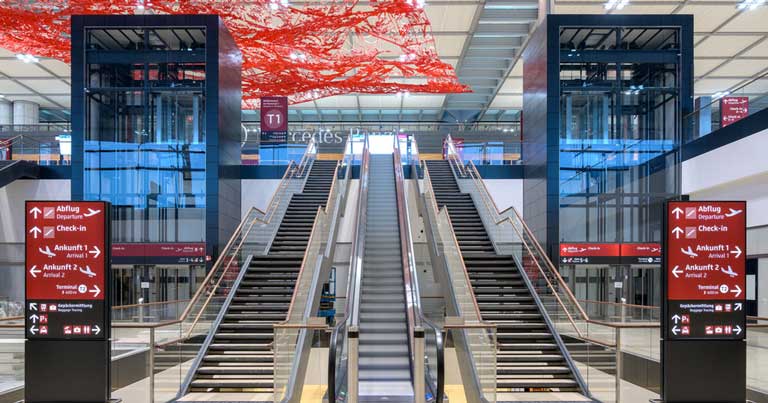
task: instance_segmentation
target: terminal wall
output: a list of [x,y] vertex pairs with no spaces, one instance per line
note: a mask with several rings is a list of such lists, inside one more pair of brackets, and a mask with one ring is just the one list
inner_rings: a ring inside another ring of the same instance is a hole
[[682,169],[682,193],[690,195],[693,200],[711,199],[736,200],[747,200],[747,226],[751,228],[768,225],[768,160],[765,156],[765,150],[768,150],[768,128],[755,134],[723,146],[683,162]]
[[71,196],[71,189],[70,180],[18,180],[0,188],[0,234],[0,243],[24,243],[25,214],[24,212],[25,200],[69,200]]

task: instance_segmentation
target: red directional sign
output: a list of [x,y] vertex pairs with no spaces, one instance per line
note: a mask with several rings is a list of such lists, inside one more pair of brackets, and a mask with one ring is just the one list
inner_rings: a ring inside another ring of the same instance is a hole
[[26,307],[27,336],[43,338],[101,338],[105,332],[104,305],[108,273],[107,268],[109,249],[107,234],[108,204],[103,202],[35,201],[26,203]]
[[693,202],[669,202],[667,206],[666,247],[666,276],[670,337],[743,338],[745,333],[745,319],[744,306],[746,295],[746,202],[697,201]]
[[746,251],[745,213],[746,207],[745,202],[670,202],[668,209],[668,232],[668,298],[674,300],[725,300],[744,299]]

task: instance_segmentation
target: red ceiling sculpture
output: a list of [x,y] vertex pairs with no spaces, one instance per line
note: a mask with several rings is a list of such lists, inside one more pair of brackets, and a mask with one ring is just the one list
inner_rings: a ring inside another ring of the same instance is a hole
[[6,0],[0,3],[0,46],[13,52],[49,57],[69,62],[69,16],[75,14],[129,14],[138,13],[177,14],[217,14],[221,16],[238,44],[243,56],[243,103],[245,108],[257,108],[260,95],[289,95],[292,104],[329,96],[356,93],[374,94],[408,92],[415,93],[448,93],[469,91],[467,87],[459,83],[452,67],[440,60],[437,54],[430,24],[423,9],[423,0],[409,0],[371,1],[363,6],[356,0],[307,2],[301,6],[293,7],[284,0],[255,0],[247,2],[216,0],[91,0],[73,1],[51,0]]

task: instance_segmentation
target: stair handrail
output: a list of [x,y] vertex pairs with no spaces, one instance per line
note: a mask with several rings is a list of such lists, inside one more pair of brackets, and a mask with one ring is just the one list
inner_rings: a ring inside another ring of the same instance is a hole
[[[444,344],[442,330],[426,317],[423,313],[415,258],[415,254],[411,232],[410,217],[407,198],[404,190],[405,180],[402,165],[400,143],[396,135],[395,138],[394,166],[395,170],[396,193],[398,209],[398,217],[401,247],[401,254],[409,328],[410,354],[412,373],[415,377],[416,360],[424,360],[426,357],[418,357],[415,347],[415,333],[421,329],[423,338],[424,327],[430,328],[435,335],[437,358],[436,390],[433,391],[437,402],[442,403],[444,396]],[[415,401],[421,401],[420,395]]]
[[265,217],[257,220],[265,224],[269,224],[274,216],[282,200],[283,195],[285,194],[284,189],[291,183],[291,179],[304,178],[304,173],[316,156],[317,152],[316,140],[313,138],[309,140],[301,159],[298,164],[293,160],[289,161],[288,167],[284,173],[278,186],[273,193],[268,204],[265,212],[255,206],[257,211],[261,212]]
[[233,284],[228,294],[211,327],[213,329],[207,334],[203,343],[197,353],[177,393],[176,399],[183,397],[189,390],[191,383],[194,379],[195,374],[202,363],[210,345],[213,342],[216,332],[212,330],[217,328],[223,320],[227,310],[231,304],[236,293],[235,291],[239,286],[245,275],[252,259],[254,255],[248,255],[244,261],[236,279]]
[[[425,210],[425,231],[429,231],[433,240],[432,246],[435,257],[439,257],[440,262],[444,267],[445,273],[449,278],[445,286],[451,289],[455,288],[448,262],[445,256],[445,251],[442,246],[438,245],[438,236],[443,243],[448,243],[457,255],[460,266],[457,271],[461,273],[461,280],[465,285],[466,292],[471,305],[470,311],[474,317],[467,317],[463,315],[462,304],[457,300],[455,291],[451,293],[453,306],[456,312],[466,323],[459,325],[446,325],[444,328],[462,332],[454,336],[454,342],[459,343],[461,339],[466,342],[467,332],[471,329],[495,329],[496,325],[483,320],[465,264],[464,260],[453,226],[447,206],[438,207],[432,185],[430,172],[426,161],[421,162],[424,177],[422,183],[421,196]],[[473,387],[468,389],[474,390],[478,397],[478,401],[482,403],[490,402],[483,393],[484,388],[470,349],[465,351],[471,355],[467,357],[471,362],[468,375],[472,381]],[[446,240],[440,232],[437,221],[441,214],[447,222],[446,229],[450,235]],[[491,340],[494,350],[496,347],[495,334]],[[433,261],[433,267],[438,263]]]
[[[280,182],[271,197],[266,212],[256,207],[251,207],[245,217],[240,223],[223,249],[204,280],[201,287],[197,290],[178,320],[182,322],[188,317],[202,295],[205,285],[210,283],[215,275],[221,268],[228,255],[229,260],[224,267],[223,271],[214,285],[186,333],[186,338],[190,337],[205,309],[209,304],[239,253],[243,245],[257,223],[269,224],[281,204],[286,189],[292,180],[296,179],[299,169],[292,160],[284,173]],[[305,156],[301,158],[304,167],[312,161],[306,155],[311,153],[314,148],[314,139],[311,139],[305,151]],[[235,247],[234,245],[240,237],[239,243]],[[242,231],[247,226],[244,234]]]
[[458,169],[460,178],[467,175],[466,169],[462,159],[459,154],[455,144],[451,135],[449,134],[445,138],[446,148],[446,156],[450,164],[453,169]]
[[[345,313],[343,318],[337,322],[331,333],[329,349],[328,372],[328,403],[336,403],[336,387],[337,380],[336,361],[339,337],[347,338],[347,334],[341,333],[346,328],[348,333],[355,333],[359,327],[359,303],[361,283],[361,270],[365,240],[364,234],[366,222],[368,190],[369,182],[369,172],[370,154],[368,133],[364,137],[360,174],[359,187],[353,241],[353,248],[350,254],[350,259],[347,284]],[[354,147],[352,147],[352,154],[354,154]]]
[[[350,153],[344,155],[343,159],[336,164],[328,197],[324,208],[319,206],[307,245],[300,270],[297,277],[289,308],[284,321],[275,325],[276,329],[281,328],[286,329],[292,326],[297,326],[297,350],[294,355],[291,371],[286,388],[287,392],[280,401],[285,403],[294,401],[294,397],[297,388],[301,387],[299,380],[304,378],[303,371],[307,370],[302,364],[301,360],[305,356],[304,351],[308,340],[311,341],[312,332],[320,327],[294,323],[301,318],[305,319],[313,316],[313,304],[308,302],[312,298],[316,299],[322,286],[321,279],[327,278],[327,273],[323,275],[323,267],[331,265],[334,254],[339,224],[338,220],[343,208],[343,202],[347,195],[350,182],[351,170],[347,164],[352,155],[350,148]],[[309,280],[310,284],[306,302],[301,307],[297,307],[297,300],[303,286]],[[317,256],[310,256],[313,244],[318,236],[323,236],[319,242],[326,241],[325,251],[317,250]],[[341,168],[347,166],[343,177],[345,188],[340,188],[339,172]],[[351,136],[347,138],[348,145],[351,140]],[[304,276],[313,276],[307,280]],[[302,312],[293,312],[299,308]]]
[[[586,340],[593,340],[576,324],[577,320],[589,323],[594,323],[585,311],[559,273],[530,229],[514,206],[505,209],[500,211],[491,196],[474,163],[470,160],[465,166],[465,175],[463,179],[471,180],[487,210],[494,216],[489,224],[498,227],[509,223],[520,241],[523,248],[532,258],[535,268],[538,272],[557,303],[562,309],[571,327],[579,338]],[[524,262],[520,262],[522,270],[525,270]],[[562,298],[560,292],[565,294]],[[568,308],[568,302],[572,308]],[[495,246],[497,241],[493,241]]]
[[[446,206],[444,205],[442,209],[437,206],[434,190],[432,186],[430,173],[427,165],[424,161],[422,169],[424,176],[423,184],[425,187],[424,194],[430,193],[434,196],[430,198],[432,202],[431,204],[436,217],[438,213],[444,213],[448,219],[451,238],[450,242],[453,243],[459,255],[462,267],[461,267],[465,277],[467,284],[471,284],[467,269],[464,263],[464,259],[454,230],[453,229],[452,219]],[[472,296],[473,308],[479,321],[482,321],[482,316],[472,287],[467,288]]]
[[[583,308],[559,273],[539,242],[514,206],[510,206],[502,211],[499,210],[488,190],[474,163],[471,160],[467,165],[466,170],[468,178],[472,180],[481,191],[481,197],[488,210],[495,213],[494,225],[499,226],[508,222],[516,232],[521,240],[526,246],[531,256],[540,256],[535,261],[539,270],[545,277],[549,286],[557,296],[557,291],[554,285],[548,279],[553,278],[558,285],[563,290],[570,301],[577,308],[578,314],[584,320],[589,320],[589,316]],[[558,302],[565,308],[566,308],[562,302],[558,296]],[[538,260],[542,260],[541,265]],[[568,308],[564,312],[569,312]],[[517,221],[519,225],[514,222]]]
[[[307,244],[308,246],[312,244],[313,237],[317,237],[321,228],[317,228],[320,222],[319,218],[321,214],[329,215],[336,212],[340,204],[340,200],[343,196],[343,193],[336,194],[338,183],[338,174],[343,162],[339,160],[334,169],[333,177],[328,196],[326,200],[325,207],[319,207],[316,214]],[[306,265],[312,263],[308,261],[309,247],[306,247],[300,270],[297,276],[296,284],[299,284],[305,271]],[[299,290],[295,287],[284,323],[289,321],[293,312],[297,294]],[[345,179],[348,179],[350,170],[345,171]],[[327,245],[325,255],[329,249]],[[331,238],[329,234],[329,240]]]

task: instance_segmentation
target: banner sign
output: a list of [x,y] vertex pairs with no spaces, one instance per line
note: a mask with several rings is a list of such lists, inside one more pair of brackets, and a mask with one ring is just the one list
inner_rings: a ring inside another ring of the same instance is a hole
[[661,264],[661,245],[657,243],[560,243],[560,262],[566,264]]
[[260,116],[261,134],[261,143],[283,144],[287,142],[288,128],[288,97],[279,97],[271,96],[261,98]]
[[25,273],[26,279],[25,332],[27,339],[75,339],[106,340],[109,332],[107,305],[105,301],[107,295],[109,251],[109,204],[104,202],[28,201],[26,205],[26,248]]
[[657,243],[622,243],[620,246],[621,264],[661,264],[662,260],[661,245]]
[[112,264],[205,264],[205,243],[121,243],[112,245]]
[[725,97],[720,100],[721,123],[721,127],[725,127],[748,116],[749,112],[749,97]]
[[616,264],[620,263],[620,249],[619,244],[613,243],[609,244],[587,243],[560,243],[560,261],[565,264]]
[[681,339],[717,339],[742,340],[746,338],[746,202],[669,202],[667,208],[666,249],[666,263],[667,315],[667,336],[670,340]]

